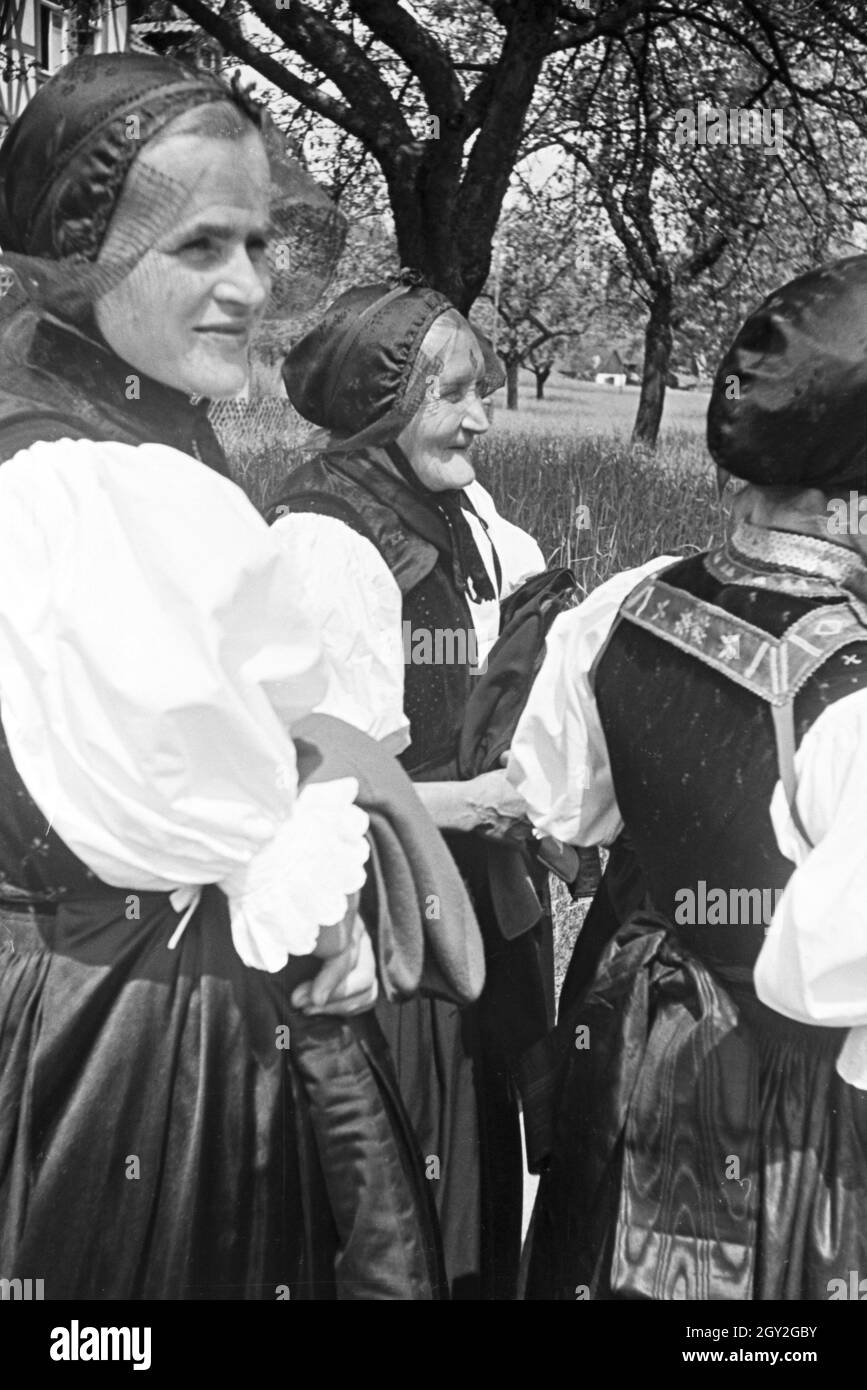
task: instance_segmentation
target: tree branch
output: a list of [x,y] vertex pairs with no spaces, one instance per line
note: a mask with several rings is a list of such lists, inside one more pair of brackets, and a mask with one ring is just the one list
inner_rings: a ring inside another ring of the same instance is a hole
[[351,8],[374,35],[388,45],[402,60],[417,79],[432,112],[447,120],[459,119],[463,114],[465,105],[464,94],[448,56],[435,37],[410,14],[389,0],[350,0]]
[[620,37],[626,34],[632,21],[641,17],[646,8],[645,0],[627,0],[615,9],[596,15],[585,13],[573,5],[563,4],[559,7],[561,16],[577,27],[573,27],[554,36],[546,46],[546,54],[587,45],[602,37]]
[[381,148],[390,143],[393,151],[403,144],[413,142],[414,136],[378,66],[351,37],[300,0],[292,0],[291,9],[278,9],[274,0],[246,0],[251,9],[283,43],[331,80],[342,94],[347,104],[368,124],[368,141],[375,139]]
[[367,133],[363,120],[348,105],[325,93],[287,68],[285,64],[245,39],[234,24],[216,13],[202,0],[178,0],[178,7],[205,31],[220,42],[225,51],[260,74],[263,78],[304,105],[366,143]]

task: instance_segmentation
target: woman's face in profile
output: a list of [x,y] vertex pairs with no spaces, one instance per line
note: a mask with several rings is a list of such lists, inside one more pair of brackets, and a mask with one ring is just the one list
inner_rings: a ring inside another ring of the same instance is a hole
[[435,321],[424,338],[421,349],[422,361],[431,363],[424,401],[410,423],[398,437],[398,443],[420,481],[433,492],[466,487],[476,476],[467,452],[476,436],[487,431],[489,423],[479,392],[484,373],[484,364],[477,340],[470,326],[456,313],[448,312]]
[[234,139],[179,132],[145,147],[133,166],[98,260],[120,260],[140,227],[152,224],[154,188],[163,183],[168,190],[180,190],[179,215],[166,216],[167,229],[121,281],[96,303],[96,321],[104,337],[117,354],[132,367],[158,381],[188,393],[220,398],[241,392],[248,375],[248,348],[269,296],[270,280],[265,257],[269,226],[269,166],[260,134],[252,128]]

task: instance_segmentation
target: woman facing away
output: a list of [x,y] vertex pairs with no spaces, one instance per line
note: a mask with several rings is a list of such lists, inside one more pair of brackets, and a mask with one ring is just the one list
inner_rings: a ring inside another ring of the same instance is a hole
[[[198,396],[236,395],[246,380],[248,343],[269,299],[268,230],[276,221],[310,283],[282,286],[285,301],[312,292],[316,254],[335,239],[328,203],[287,166],[270,167],[256,108],[215,79],[156,56],[81,57],[40,88],[0,151],[0,244],[36,309],[35,329],[7,339],[0,412],[0,1266],[5,1277],[44,1278],[46,1298],[312,1298],[431,1299],[442,1289],[435,1222],[372,1003],[378,990],[372,943],[356,907],[377,825],[401,820],[402,868],[411,885],[424,860],[410,837],[438,839],[405,780],[403,787],[353,729],[346,758],[358,775],[344,776],[321,720],[297,746],[288,731],[320,701],[328,683],[319,640],[292,591],[292,570],[268,528],[233,482]],[[431,844],[432,863],[460,922],[465,989],[441,986],[453,998],[473,998],[481,986],[481,948],[457,877]],[[380,798],[370,819],[354,801],[367,774]],[[389,900],[384,878],[371,911]]]
[[616,934],[590,984],[560,1018],[550,1166],[537,1197],[527,1296],[536,1299],[826,1299],[867,1256],[867,1114],[864,825],[867,788],[867,545],[863,532],[833,523],[867,492],[867,256],[857,256],[802,276],[774,293],[748,318],[718,370],[708,413],[708,445],[720,469],[748,484],[734,501],[734,533],[720,549],[683,560],[658,559],[609,581],[552,627],[545,662],[518,726],[508,772],[537,825],[574,844],[610,843],[626,827],[653,907],[635,913]]
[[449,1279],[455,1298],[515,1298],[521,1233],[522,1157],[513,1062],[550,1027],[552,975],[545,875],[504,842],[524,808],[506,787],[502,767],[459,781],[458,747],[470,696],[500,631],[501,602],[545,564],[534,540],[498,514],[467,456],[471,443],[489,427],[482,397],[502,382],[502,369],[486,343],[443,295],[420,284],[358,286],[342,295],[285,359],[284,378],[289,398],[303,417],[320,427],[307,461],[291,473],[270,514],[295,567],[306,608],[317,617],[336,676],[323,707],[393,747],[444,835],[468,886],[485,937],[487,984],[479,1004],[465,1009],[432,997],[397,1005],[384,999],[378,1008],[439,1209]]

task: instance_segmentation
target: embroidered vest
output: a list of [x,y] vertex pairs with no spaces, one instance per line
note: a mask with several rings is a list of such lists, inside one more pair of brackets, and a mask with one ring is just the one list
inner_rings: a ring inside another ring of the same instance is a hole
[[641,584],[629,595],[595,670],[595,689],[612,765],[616,796],[655,907],[676,923],[693,949],[712,965],[742,971],[746,983],[777,899],[794,867],[777,848],[768,808],[781,765],[791,761],[795,744],[828,704],[867,685],[867,610],[859,594],[819,575],[759,569],[726,549],[680,562]]

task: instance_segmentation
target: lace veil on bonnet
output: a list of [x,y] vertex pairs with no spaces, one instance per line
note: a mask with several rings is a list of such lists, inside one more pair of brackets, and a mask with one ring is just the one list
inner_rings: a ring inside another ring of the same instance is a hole
[[327,287],[345,239],[345,220],[310,176],[285,152],[283,139],[261,109],[237,86],[168,58],[137,54],[80,56],[43,86],[11,129],[0,150],[0,266],[13,273],[16,285],[0,306],[19,307],[23,299],[37,309],[73,324],[88,324],[95,301],[118,284],[181,219],[196,189],[141,164],[137,172],[146,183],[136,217],[125,217],[123,242],[115,242],[111,257],[96,261],[126,178],[140,150],[177,116],[199,107],[228,102],[245,113],[264,138],[270,161],[272,234],[268,252],[272,289],[266,317],[286,318],[309,309]]

